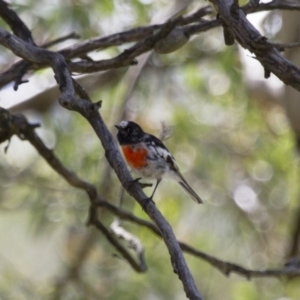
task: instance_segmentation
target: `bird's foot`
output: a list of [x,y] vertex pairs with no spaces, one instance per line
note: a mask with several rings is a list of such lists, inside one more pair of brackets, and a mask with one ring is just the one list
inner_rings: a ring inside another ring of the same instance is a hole
[[140,185],[142,189],[146,188],[147,187],[151,187],[154,185],[150,183],[143,183],[139,182]]
[[129,186],[128,188],[130,189],[134,183],[138,183],[142,189],[146,188],[147,187],[152,187],[153,185],[154,184],[146,183],[138,182],[143,178],[137,178],[131,181]]

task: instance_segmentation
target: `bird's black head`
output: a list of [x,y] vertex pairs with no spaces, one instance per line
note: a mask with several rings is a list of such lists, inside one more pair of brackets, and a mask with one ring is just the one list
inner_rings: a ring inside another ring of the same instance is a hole
[[135,143],[140,142],[144,134],[144,132],[141,127],[137,124],[131,121],[121,121],[118,125],[114,125],[118,130],[117,138],[120,145],[130,144],[134,144]]

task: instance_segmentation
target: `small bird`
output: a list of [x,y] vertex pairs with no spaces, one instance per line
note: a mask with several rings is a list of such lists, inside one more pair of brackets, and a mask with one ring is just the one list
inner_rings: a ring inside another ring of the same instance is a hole
[[152,199],[159,184],[163,178],[170,178],[176,181],[191,198],[198,203],[204,203],[201,199],[189,185],[180,172],[177,164],[174,158],[163,143],[156,137],[143,131],[143,129],[137,124],[131,121],[121,121],[119,124],[114,126],[118,129],[117,138],[125,158],[128,164],[132,169],[136,173],[143,178],[156,179],[156,185],[149,199]]

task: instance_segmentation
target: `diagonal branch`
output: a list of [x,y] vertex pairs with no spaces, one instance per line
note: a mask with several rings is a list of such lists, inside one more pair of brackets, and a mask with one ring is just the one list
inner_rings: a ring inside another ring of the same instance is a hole
[[[91,202],[92,206],[103,207],[105,208],[115,215],[122,219],[135,223],[148,229],[158,237],[163,237],[157,226],[151,222],[140,218],[128,211],[112,204],[101,197],[94,186],[78,177],[75,173],[68,170],[60,161],[53,152],[47,148],[34,131],[34,126],[27,123],[26,119],[21,115],[18,114],[12,115],[5,109],[0,109],[0,133],[2,128],[6,131],[7,135],[17,134],[22,138],[28,140],[55,171],[59,174],[72,186],[83,190],[87,193]],[[253,277],[281,277],[286,276],[291,277],[296,276],[300,276],[300,269],[288,269],[250,270],[236,264],[220,260],[220,259],[196,249],[185,243],[179,241],[179,245],[183,251],[207,262],[228,277],[231,273],[236,273],[249,279]],[[109,234],[106,228],[103,231],[103,224],[98,224],[96,219],[97,228],[107,234]],[[92,213],[92,218],[95,218],[95,207],[89,212]],[[119,244],[116,248],[119,249]]]
[[[197,289],[192,276],[187,266],[180,247],[170,226],[152,202],[148,202],[146,206],[143,201],[146,197],[138,184],[131,184],[132,178],[110,133],[107,129],[100,115],[96,110],[92,111],[88,108],[80,111],[82,115],[87,114],[87,119],[92,125],[100,139],[104,147],[108,161],[113,167],[123,185],[132,196],[138,201],[140,205],[144,207],[145,211],[155,223],[159,229],[169,251],[174,270],[178,275],[183,284],[186,294],[189,299],[203,299]],[[58,159],[53,160],[54,155],[52,151],[45,147],[42,142],[32,129],[23,116],[16,115],[12,122],[17,125],[12,127],[21,138],[25,136],[22,128],[27,129],[26,138],[36,147],[39,152],[56,171],[69,181],[71,185],[81,187],[86,190],[91,199],[95,199],[97,192],[94,186],[79,179],[75,174],[64,167]],[[96,222],[97,228],[102,230],[103,233],[106,234],[105,230],[100,224]],[[89,104],[91,102],[85,101]],[[7,111],[2,109],[1,111]]]
[[85,117],[92,127],[99,138],[104,149],[107,160],[115,172],[126,191],[137,201],[147,214],[157,226],[168,249],[174,271],[182,282],[186,296],[190,299],[203,299],[196,286],[194,279],[191,274],[177,240],[171,227],[152,201],[148,201],[145,203],[146,196],[138,183],[139,182],[133,183],[133,179],[127,168],[112,136],[98,111],[81,109],[79,112]]
[[181,22],[183,18],[179,17],[169,21],[162,26],[158,32],[142,40],[120,54],[117,57],[110,59],[98,61],[84,61],[73,63],[75,62],[69,62],[69,67],[72,72],[86,73],[87,72],[94,72],[108,68],[121,67],[136,64],[135,58],[140,55],[151,50],[157,42],[167,36],[175,26]]
[[243,48],[247,49],[254,54],[256,59],[262,64],[267,74],[270,72],[274,73],[277,77],[285,83],[292,86],[297,90],[300,91],[300,69],[298,68],[280,54],[280,53],[272,44],[268,43],[267,39],[260,34],[256,28],[249,22],[244,13],[233,0],[210,0],[214,5],[218,12],[224,28],[229,31],[232,36]]
[[9,4],[2,0],[0,2],[0,9],[1,13],[0,13],[2,18],[10,27],[15,35],[25,41],[33,45],[35,45],[35,44],[30,31],[28,28],[19,17],[17,13],[9,7]]
[[[143,40],[148,37],[149,37],[159,30],[163,28],[168,22],[164,22],[166,23],[140,27],[121,32],[107,36],[102,36],[93,38],[86,41],[81,42],[61,50],[61,54],[68,58],[74,58],[95,50],[104,49],[113,46],[118,46],[127,43],[139,41]],[[181,22],[177,25],[186,25],[191,23],[198,22],[205,16],[211,14],[211,9],[208,5],[200,8],[194,13],[185,17],[181,17]]]
[[[178,243],[170,226],[152,202],[144,203],[145,195],[138,184],[131,184],[132,179],[124,163],[112,136],[98,111],[99,105],[93,104],[86,99],[82,99],[75,97],[74,85],[64,58],[61,54],[55,53],[35,46],[25,42],[17,37],[10,34],[3,29],[0,29],[0,43],[13,51],[16,55],[20,56],[29,61],[41,65],[50,65],[53,69],[62,93],[60,99],[60,104],[68,109],[76,111],[86,118],[93,128],[101,141],[108,161],[115,171],[120,181],[125,188],[144,208],[147,213],[157,226],[168,248],[174,270],[182,281],[187,296],[191,299],[202,299],[202,298],[196,287],[194,280],[187,266]],[[282,57],[274,47],[269,45],[251,25],[246,19],[242,11],[233,5],[230,9],[223,5],[227,1],[211,0],[219,10],[222,21],[225,22],[233,37],[237,40],[245,47],[251,50],[267,69],[275,74],[280,67],[287,73],[287,77],[282,80],[288,82],[299,90],[300,82],[298,69]],[[159,32],[148,38],[145,43],[141,42],[137,44],[119,56],[121,63],[126,59],[129,64],[135,57],[153,46],[155,42],[167,35],[177,23],[177,20],[167,22]],[[77,176],[71,172],[71,174],[67,173],[74,180],[74,184],[83,184],[79,182]],[[273,66],[274,60],[280,65]],[[267,59],[263,60],[266,55]],[[65,172],[62,167],[62,172]],[[50,149],[48,153],[50,156]]]

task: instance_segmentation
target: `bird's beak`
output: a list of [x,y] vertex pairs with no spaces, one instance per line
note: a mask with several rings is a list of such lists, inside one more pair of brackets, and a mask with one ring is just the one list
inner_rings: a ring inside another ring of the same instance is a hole
[[118,125],[113,125],[119,130],[122,128]]

